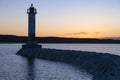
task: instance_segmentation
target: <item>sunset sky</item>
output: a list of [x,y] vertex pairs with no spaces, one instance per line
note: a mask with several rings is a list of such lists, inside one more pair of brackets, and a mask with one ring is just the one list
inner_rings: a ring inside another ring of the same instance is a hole
[[67,37],[88,38],[93,38],[112,37],[120,37],[120,0],[0,0],[0,34],[6,34],[22,36],[27,36],[28,20],[27,10],[30,6],[31,3],[33,3],[35,8],[37,8],[38,15],[37,13],[36,17],[36,21],[37,19],[36,26],[36,35],[40,37],[44,36],[48,36]]

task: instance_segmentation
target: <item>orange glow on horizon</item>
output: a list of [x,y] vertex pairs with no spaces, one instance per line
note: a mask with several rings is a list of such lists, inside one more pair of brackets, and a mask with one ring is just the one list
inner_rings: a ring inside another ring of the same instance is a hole
[[[111,1],[105,0],[91,0],[93,1],[87,0],[70,0],[69,2],[64,0],[51,0],[53,1],[47,0],[40,0],[40,2],[39,2],[35,0],[31,2],[33,2],[38,13],[36,16],[36,36],[40,37],[43,36],[50,36],[63,37],[82,38],[94,38],[113,37],[120,37],[120,13],[119,7],[120,9],[119,1],[117,0],[109,0]],[[0,6],[1,10],[0,19],[0,34],[5,34],[23,36],[27,36],[28,34],[28,15],[26,14],[27,8],[29,8],[31,1],[27,0],[23,0],[16,1],[12,0],[9,1],[3,0]],[[23,1],[24,1],[25,4],[23,6]],[[44,4],[48,3],[47,4],[47,5]]]

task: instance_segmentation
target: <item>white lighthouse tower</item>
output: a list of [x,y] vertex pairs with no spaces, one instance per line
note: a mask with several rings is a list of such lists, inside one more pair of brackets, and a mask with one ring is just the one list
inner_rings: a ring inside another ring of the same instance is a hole
[[37,12],[37,11],[33,6],[33,5],[32,3],[29,9],[27,9],[28,19],[28,32],[29,42],[32,42],[30,41],[34,42],[35,40],[35,28],[36,22],[35,24],[36,21],[35,20]]
[[35,40],[36,26],[36,19],[37,9],[33,7],[33,5],[32,3],[29,9],[27,9],[28,19],[28,42],[25,46],[24,44],[23,47],[29,47],[33,48],[36,47],[40,47],[41,49],[41,45],[38,45]]

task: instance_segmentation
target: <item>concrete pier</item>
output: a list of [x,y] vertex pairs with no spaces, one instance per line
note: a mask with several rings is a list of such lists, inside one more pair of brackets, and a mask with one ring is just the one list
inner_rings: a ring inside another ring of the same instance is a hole
[[48,60],[57,61],[63,62],[76,65],[80,68],[87,70],[89,73],[93,75],[93,80],[120,80],[120,56],[113,55],[109,54],[98,53],[92,52],[80,51],[64,50],[48,49],[30,48],[22,48],[21,50],[17,52],[17,55],[19,55],[31,58],[37,58],[44,59]]
[[22,45],[22,48],[42,48],[42,45],[39,45],[35,42],[29,42],[24,45]]

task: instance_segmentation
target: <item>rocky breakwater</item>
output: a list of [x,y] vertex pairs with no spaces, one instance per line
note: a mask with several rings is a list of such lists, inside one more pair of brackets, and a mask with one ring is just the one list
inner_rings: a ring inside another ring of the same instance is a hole
[[50,60],[63,62],[78,65],[76,66],[80,66],[80,68],[87,70],[89,73],[93,75],[93,80],[120,80],[120,56],[104,53],[89,52],[85,51],[80,51],[66,50],[62,50],[50,49],[34,48],[24,48],[20,49],[17,53],[17,55],[19,55],[27,57],[38,58]]

